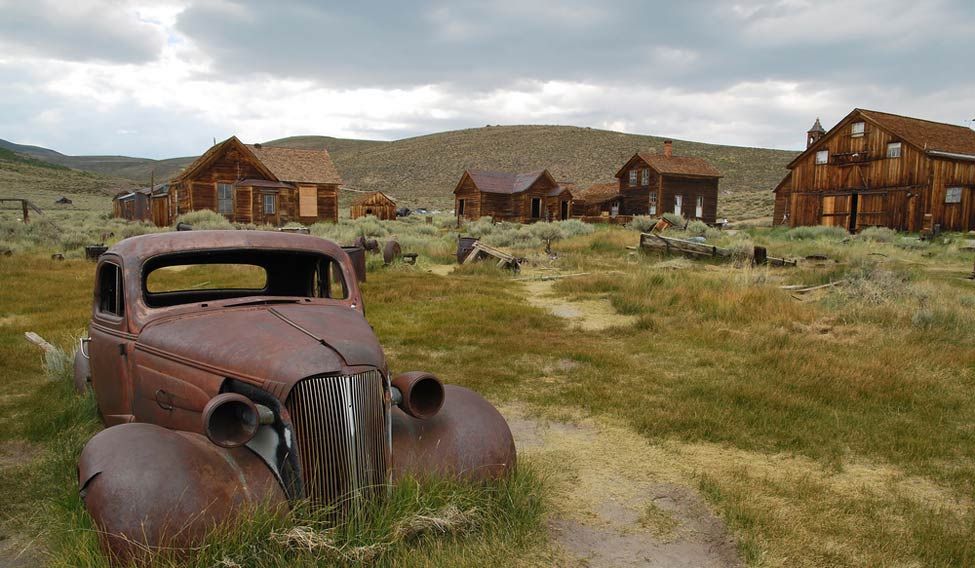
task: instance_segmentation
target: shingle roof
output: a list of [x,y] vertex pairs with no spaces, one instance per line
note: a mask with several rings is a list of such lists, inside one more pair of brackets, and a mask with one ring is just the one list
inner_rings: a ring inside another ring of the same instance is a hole
[[546,170],[542,170],[525,173],[513,173],[479,170],[467,170],[467,173],[480,191],[489,193],[510,194],[523,192],[542,176],[546,174]]
[[391,203],[396,204],[395,200],[383,192],[379,191],[375,191],[362,194],[352,202],[352,205],[362,205],[369,204],[369,202],[375,198],[379,198],[379,201],[385,200]]
[[594,184],[585,189],[573,193],[575,199],[590,204],[596,204],[604,202],[620,196],[619,181]]
[[281,181],[303,183],[341,184],[342,180],[329,155],[328,150],[310,150],[263,146],[264,145],[247,145],[248,149]]
[[705,160],[697,157],[679,156],[671,156],[669,158],[662,154],[643,152],[638,152],[639,157],[660,174],[664,175],[668,174],[675,175],[689,175],[709,177],[721,177],[720,172]]
[[975,155],[975,131],[965,126],[942,123],[865,109],[858,109],[862,115],[903,140],[923,150]]

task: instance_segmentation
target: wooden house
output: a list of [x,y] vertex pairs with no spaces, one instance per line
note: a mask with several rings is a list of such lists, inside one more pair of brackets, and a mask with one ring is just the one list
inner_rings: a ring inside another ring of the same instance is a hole
[[158,220],[153,213],[152,220],[157,224],[170,225],[178,215],[194,210],[209,209],[224,215],[230,222],[280,225],[293,221],[309,224],[321,221],[338,221],[337,191],[342,181],[326,150],[304,150],[243,144],[235,136],[215,145],[169,182],[164,224],[161,212]]
[[872,225],[915,232],[938,224],[942,230],[966,231],[975,228],[975,132],[966,127],[862,109],[855,109],[827,132],[817,123],[808,133],[806,149],[788,165],[789,173],[775,189],[775,223],[789,226],[816,225],[840,226],[854,232]]
[[559,184],[547,170],[524,173],[512,173],[477,170],[466,170],[455,188],[455,213],[458,218],[473,220],[486,216],[496,221],[527,223],[539,221],[567,220],[571,214],[572,194],[568,188]]
[[623,215],[645,215],[656,216],[670,211],[689,219],[698,219],[710,224],[716,222],[719,180],[722,174],[703,158],[673,155],[672,141],[664,141],[663,153],[637,152],[616,173],[621,201],[619,213]]
[[113,212],[114,216],[133,221],[145,221],[162,226],[169,225],[169,183],[155,185],[150,188],[141,188],[118,193],[113,199]]
[[350,210],[351,218],[354,219],[361,217],[372,215],[381,220],[395,220],[397,216],[395,201],[382,192],[378,191],[363,194],[352,203]]
[[604,216],[616,217],[622,209],[622,198],[618,181],[602,183],[597,183],[578,191],[573,192],[572,211],[573,217],[595,217]]

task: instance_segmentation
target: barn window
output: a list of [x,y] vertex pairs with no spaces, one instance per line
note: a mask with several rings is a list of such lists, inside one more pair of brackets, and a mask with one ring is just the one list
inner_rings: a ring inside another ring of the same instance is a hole
[[851,137],[863,137],[865,132],[865,122],[856,122],[851,125]]
[[657,195],[655,192],[651,192],[649,196],[649,206],[648,215],[656,215],[657,211]]
[[960,203],[962,195],[962,187],[948,187],[946,190],[945,204]]
[[267,193],[263,195],[263,200],[264,214],[269,215],[276,214],[276,195],[272,193]]
[[695,211],[695,215],[698,219],[703,217],[703,196],[697,196],[696,201]]
[[541,218],[541,198],[531,198],[531,218],[536,219]]
[[124,297],[122,283],[122,275],[121,268],[117,265],[112,263],[106,262],[99,267],[98,276],[98,285],[96,289],[98,293],[97,303],[99,312],[120,317],[124,315]]
[[298,188],[299,194],[299,217],[318,217],[317,188],[313,186],[309,187],[306,186]]
[[675,195],[674,198],[674,211],[673,211],[675,215],[682,215],[682,211],[683,195]]
[[637,171],[635,170],[630,170],[628,180],[629,178],[629,185],[634,186],[636,185],[637,181]]
[[222,214],[229,215],[233,214],[233,188],[232,184],[226,183],[217,183],[218,208],[218,212]]
[[829,159],[829,150],[821,150],[816,152],[815,160],[816,165],[827,164]]
[[897,158],[901,157],[901,142],[892,142],[887,144],[886,158]]
[[464,215],[465,213],[466,201],[465,199],[460,199],[459,201],[458,199],[457,214],[460,215]]
[[641,173],[641,185],[644,186],[648,186],[649,184],[650,175],[650,171],[647,167],[647,169],[643,169]]

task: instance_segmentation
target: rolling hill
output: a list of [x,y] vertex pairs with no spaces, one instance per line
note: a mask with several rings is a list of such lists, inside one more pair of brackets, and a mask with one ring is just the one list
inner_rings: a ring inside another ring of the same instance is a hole
[[[664,138],[569,126],[490,126],[481,128],[445,132],[388,142],[337,138],[325,136],[298,136],[264,142],[270,146],[329,150],[347,186],[360,190],[382,190],[406,206],[449,209],[453,206],[452,190],[466,167],[523,172],[547,167],[557,179],[584,187],[593,182],[611,180],[617,169],[636,151],[660,149]],[[771,215],[772,189],[785,173],[784,167],[797,152],[718,145],[675,140],[674,154],[697,156],[707,159],[723,173],[718,214],[732,218],[750,218]],[[157,160],[119,156],[69,156],[44,148],[14,144],[0,140],[0,146],[26,156],[80,170],[147,183],[153,169],[157,181],[171,177],[192,161],[192,157]],[[347,202],[355,194],[345,193],[342,202]]]

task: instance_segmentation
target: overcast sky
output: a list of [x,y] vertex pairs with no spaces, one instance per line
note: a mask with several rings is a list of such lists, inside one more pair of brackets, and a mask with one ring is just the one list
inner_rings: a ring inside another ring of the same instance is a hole
[[587,126],[715,143],[795,149],[803,148],[804,134],[818,115],[827,129],[856,106],[968,125],[975,116],[975,0],[773,0],[648,2],[597,0],[423,1],[419,2],[218,0],[0,0],[0,139],[49,147],[70,154],[120,154],[160,158],[201,153],[216,139],[235,134],[248,143],[304,133],[387,140],[488,124],[557,124]]

